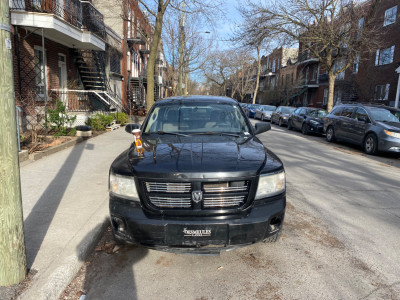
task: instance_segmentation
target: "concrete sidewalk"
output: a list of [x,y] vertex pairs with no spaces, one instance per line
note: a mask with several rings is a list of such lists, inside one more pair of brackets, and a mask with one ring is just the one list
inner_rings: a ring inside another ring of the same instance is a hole
[[90,252],[101,235],[108,220],[108,173],[110,165],[117,155],[129,147],[133,139],[125,132],[123,127],[80,143],[72,147],[30,163],[22,163],[21,168],[22,194],[27,260],[28,268],[38,270],[30,286],[19,298],[24,299],[57,299],[79,270],[88,253]]

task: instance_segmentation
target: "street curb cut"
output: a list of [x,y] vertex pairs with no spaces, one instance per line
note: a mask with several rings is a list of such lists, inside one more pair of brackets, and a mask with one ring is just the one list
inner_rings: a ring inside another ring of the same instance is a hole
[[[95,247],[109,224],[109,218],[105,217],[102,222],[97,225],[96,227],[83,237],[82,241],[76,250],[76,254],[68,256],[61,261],[57,261],[53,263],[57,266],[54,270],[50,272],[49,276],[45,278],[46,282],[43,286],[39,287],[40,290],[35,289],[35,282],[18,298],[20,299],[26,299],[30,300],[43,299],[49,300],[58,299],[66,288],[75,277],[81,268],[84,262]],[[37,280],[43,279],[46,274]]]

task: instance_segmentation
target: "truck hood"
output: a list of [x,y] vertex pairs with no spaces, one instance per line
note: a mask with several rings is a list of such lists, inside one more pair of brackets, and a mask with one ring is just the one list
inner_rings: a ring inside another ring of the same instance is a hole
[[[250,138],[241,143],[236,142],[240,139],[225,137],[217,137],[211,141],[209,137],[192,139],[181,138],[174,138],[169,141],[149,140],[143,140],[143,154],[139,156],[134,146],[114,162],[112,167],[118,173],[119,164],[123,170],[123,166],[126,162],[130,165],[133,175],[141,177],[166,178],[197,178],[202,179],[219,177],[220,178],[243,176],[257,176],[261,171],[264,173],[277,171],[283,168],[281,161],[271,152],[267,150],[257,138]],[[118,159],[123,160],[118,163]]]

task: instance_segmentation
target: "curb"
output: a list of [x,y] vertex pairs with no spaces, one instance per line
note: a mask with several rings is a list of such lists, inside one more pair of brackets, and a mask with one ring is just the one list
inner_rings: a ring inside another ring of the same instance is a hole
[[29,159],[32,160],[36,160],[46,156],[60,151],[64,149],[68,148],[77,144],[85,140],[83,137],[77,137],[74,139],[69,141],[56,146],[55,146],[43,151],[35,152],[29,155]]
[[81,268],[83,263],[95,247],[109,224],[109,218],[105,217],[102,222],[97,224],[89,233],[82,232],[75,238],[81,240],[75,252],[75,254],[64,257],[61,261],[57,260],[52,263],[48,270],[39,277],[37,281],[32,283],[25,292],[20,295],[18,299],[26,300],[31,300],[44,299],[49,300],[58,299],[66,288],[75,277]]

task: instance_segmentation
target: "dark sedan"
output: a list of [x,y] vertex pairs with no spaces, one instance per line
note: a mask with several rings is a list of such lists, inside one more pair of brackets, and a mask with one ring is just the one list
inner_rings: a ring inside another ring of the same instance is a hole
[[348,142],[362,146],[367,154],[374,154],[379,151],[400,153],[400,121],[388,110],[384,108],[358,104],[342,104],[334,107],[325,119],[324,130],[326,133],[326,138],[328,142],[332,142],[336,140]]
[[275,124],[273,123],[280,125],[278,126],[287,125],[289,117],[294,111],[297,108],[293,107],[285,106],[280,106],[272,113],[271,118],[271,123]]
[[288,129],[290,130],[294,129],[299,130],[305,135],[309,133],[315,133],[322,134],[323,132],[324,117],[328,114],[326,110],[322,110],[317,108],[310,108],[303,107],[296,109],[293,113],[289,118],[288,123]]

